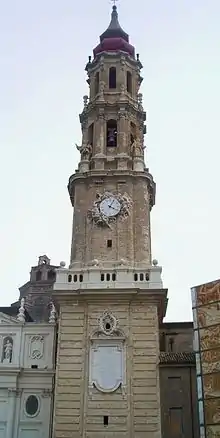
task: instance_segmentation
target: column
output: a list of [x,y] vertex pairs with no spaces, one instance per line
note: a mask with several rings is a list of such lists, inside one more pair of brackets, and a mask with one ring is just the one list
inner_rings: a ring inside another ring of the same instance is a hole
[[7,422],[6,437],[7,438],[13,438],[15,429],[17,426],[15,419],[16,403],[16,398],[20,396],[21,394],[22,393],[15,388],[10,388],[8,389],[9,407]]

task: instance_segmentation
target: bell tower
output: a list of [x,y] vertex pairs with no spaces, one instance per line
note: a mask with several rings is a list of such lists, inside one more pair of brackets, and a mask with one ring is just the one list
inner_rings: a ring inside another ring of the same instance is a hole
[[151,257],[150,213],[155,201],[155,183],[145,164],[144,143],[146,114],[142,105],[142,95],[139,91],[142,81],[140,60],[129,40],[129,36],[119,25],[117,7],[113,5],[110,25],[100,37],[100,42],[93,52],[86,66],[89,95],[83,97],[84,105],[80,118],[83,138],[80,145],[76,144],[80,157],[78,168],[69,180],[68,189],[74,211],[70,266],[67,270],[63,263],[58,270],[53,293],[60,305],[60,310],[54,418],[54,437],[73,437],[92,438],[96,437],[157,438],[161,437],[158,359],[159,355],[159,324],[165,315],[167,290],[163,288],[161,277],[162,268]]

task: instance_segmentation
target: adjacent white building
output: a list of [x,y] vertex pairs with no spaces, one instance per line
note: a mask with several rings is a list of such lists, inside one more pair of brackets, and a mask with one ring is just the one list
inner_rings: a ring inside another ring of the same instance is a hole
[[27,322],[27,318],[24,309],[24,302],[22,302],[18,315],[13,316],[0,312],[0,438],[49,438],[51,433],[51,425],[53,398],[53,388],[55,368],[55,338],[56,334],[55,315],[55,310],[53,307],[50,318],[50,323],[43,323]]

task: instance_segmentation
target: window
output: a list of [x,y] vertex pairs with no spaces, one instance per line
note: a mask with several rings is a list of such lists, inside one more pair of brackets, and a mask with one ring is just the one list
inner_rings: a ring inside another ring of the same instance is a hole
[[40,281],[42,278],[42,274],[40,270],[36,272],[36,281]]
[[103,418],[103,422],[104,426],[108,426],[108,416],[104,416]]
[[106,278],[107,281],[110,281],[110,275],[111,274],[107,273]]
[[136,272],[134,275],[134,281],[138,281],[138,276]]
[[71,283],[72,281],[72,275],[68,275],[68,282]]
[[132,145],[137,137],[137,128],[135,124],[131,122],[130,125],[130,144]]
[[54,270],[49,270],[48,273],[48,280],[55,280],[56,274]]
[[74,282],[77,282],[78,278],[77,279],[77,274],[75,274],[74,277]]
[[109,120],[107,123],[107,146],[110,147],[117,147],[117,124],[116,120]]
[[107,240],[107,248],[112,248],[112,240]]
[[109,70],[109,88],[111,89],[115,89],[116,87],[116,69],[115,67],[111,67]]
[[112,281],[116,281],[116,274],[114,272],[112,275]]
[[26,415],[32,417],[37,415],[39,411],[39,402],[38,398],[34,395],[30,395],[27,399],[25,405],[25,407]]
[[140,275],[140,281],[143,281],[144,280],[144,276],[142,272]]
[[93,137],[94,129],[94,125],[93,123],[89,126],[88,131],[88,142],[92,147],[93,145]]
[[146,273],[145,276],[145,280],[148,281],[149,281],[149,273]]
[[174,338],[170,337],[172,338],[169,338],[168,345],[168,350],[169,352],[173,352],[174,348]]
[[97,72],[95,76],[95,95],[99,93],[99,72]]
[[79,276],[79,282],[83,282],[83,275],[81,273]]
[[132,92],[132,76],[130,71],[127,71],[127,92],[131,94]]
[[104,281],[104,274],[102,272],[101,277],[101,281]]

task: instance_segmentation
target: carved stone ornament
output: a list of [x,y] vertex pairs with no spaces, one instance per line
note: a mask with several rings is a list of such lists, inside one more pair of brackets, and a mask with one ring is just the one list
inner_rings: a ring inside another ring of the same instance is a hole
[[115,194],[106,191],[104,194],[97,193],[96,198],[91,209],[88,210],[87,216],[89,220],[99,226],[107,227],[111,228],[111,224],[115,222],[117,218],[122,219],[126,219],[130,214],[131,209],[132,205],[132,201],[129,196],[125,192],[123,195],[119,193]]
[[84,160],[90,160],[92,153],[92,145],[88,143],[83,143],[82,146],[78,146],[76,143],[75,145],[77,149],[80,153],[81,155],[81,159]]
[[37,336],[33,336],[30,338],[29,351],[29,356],[31,359],[38,360],[42,358],[44,354],[44,338],[45,337],[36,335]]
[[106,334],[104,335],[109,335],[113,334],[116,330],[118,326],[118,321],[114,315],[107,311],[105,311],[101,317],[99,319],[99,327],[102,333]]

